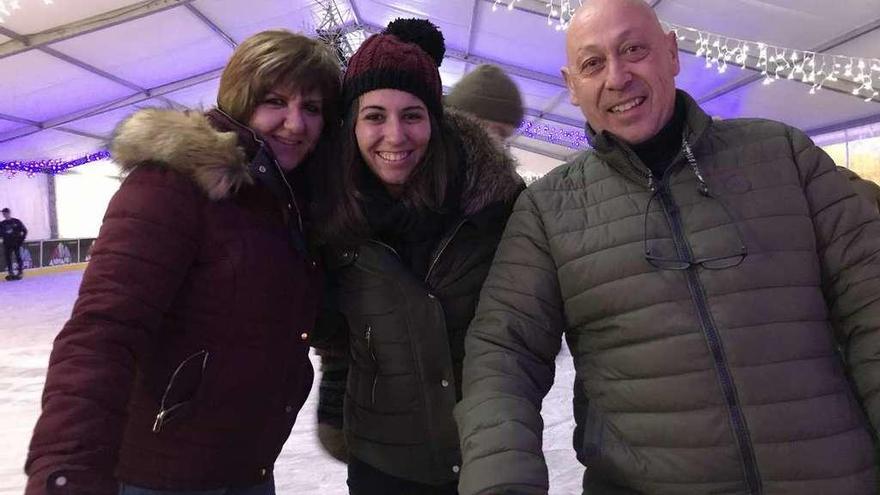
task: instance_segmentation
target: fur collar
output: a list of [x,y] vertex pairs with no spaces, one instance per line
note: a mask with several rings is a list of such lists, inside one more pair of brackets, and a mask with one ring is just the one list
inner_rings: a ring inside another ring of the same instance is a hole
[[463,154],[465,176],[461,202],[461,212],[466,215],[473,215],[492,203],[512,201],[524,187],[524,183],[516,171],[516,163],[497,141],[490,137],[473,117],[445,106],[444,111],[443,123],[450,135],[458,136]]
[[[195,182],[213,200],[228,198],[241,187],[247,184],[253,184],[253,180],[248,171],[248,161],[245,151],[240,145],[240,137],[231,126],[225,126],[217,119],[200,112],[150,108],[138,111],[121,122],[114,132],[110,147],[112,158],[125,172],[129,172],[141,164],[150,163],[176,171],[192,178]],[[217,129],[228,127],[229,133]]]

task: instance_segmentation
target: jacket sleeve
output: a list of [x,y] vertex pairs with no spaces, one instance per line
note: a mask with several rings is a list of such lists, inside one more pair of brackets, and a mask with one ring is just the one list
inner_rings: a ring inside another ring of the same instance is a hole
[[796,162],[802,178],[815,232],[825,298],[830,311],[830,319],[856,392],[867,412],[875,433],[880,425],[880,217],[870,207],[868,202],[862,201],[843,174],[838,173],[832,159],[799,131],[792,129],[791,141]]
[[19,223],[21,230],[21,234],[20,234],[22,243],[26,239],[28,232],[27,228],[26,227],[23,223],[19,221]]
[[476,314],[466,336],[463,375],[463,400],[455,407],[455,416],[459,426],[463,460],[459,489],[461,495],[510,493],[523,494],[548,493],[548,473],[542,450],[543,421],[540,414],[541,402],[553,384],[556,357],[559,351],[564,328],[563,309],[556,269],[542,221],[534,201],[533,189],[528,189],[519,197],[501,240],[492,266],[482,290]]
[[194,185],[178,173],[142,165],[132,172],[110,202],[70,319],[56,338],[52,349],[42,402],[42,412],[36,424],[25,466],[28,477],[27,495],[54,494],[116,495],[119,489],[113,475],[126,419],[126,410],[138,360],[149,340],[154,336],[182,283],[197,250],[201,201]]

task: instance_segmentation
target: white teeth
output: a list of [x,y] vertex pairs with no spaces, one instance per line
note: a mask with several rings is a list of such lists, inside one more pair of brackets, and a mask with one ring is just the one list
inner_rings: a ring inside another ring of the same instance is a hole
[[621,113],[629,110],[638,106],[644,102],[645,98],[644,97],[640,97],[630,101],[626,103],[615,106],[611,108],[611,113]]
[[403,160],[409,156],[411,152],[407,151],[405,152],[377,152],[378,155],[384,160],[392,162],[399,161]]

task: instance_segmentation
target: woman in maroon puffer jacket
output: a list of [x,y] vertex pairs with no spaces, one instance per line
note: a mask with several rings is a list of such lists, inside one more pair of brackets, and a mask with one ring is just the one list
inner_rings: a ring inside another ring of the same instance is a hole
[[35,428],[26,465],[29,494],[170,494],[190,490],[223,489],[223,493],[274,494],[273,464],[311,387],[314,372],[306,354],[322,284],[320,272],[305,246],[304,164],[318,145],[327,139],[324,123],[335,114],[340,72],[333,56],[320,42],[285,31],[267,31],[249,38],[237,48],[221,77],[217,109],[205,113],[150,109],[136,113],[118,126],[111,148],[113,159],[129,173],[109,206],[70,320],[55,340],[44,392],[42,414]]

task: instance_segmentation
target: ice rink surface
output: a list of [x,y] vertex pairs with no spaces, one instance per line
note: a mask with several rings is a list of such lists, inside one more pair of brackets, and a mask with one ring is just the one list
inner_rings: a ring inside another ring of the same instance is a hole
[[[29,276],[18,282],[0,282],[0,440],[0,495],[21,495],[24,487],[23,465],[31,432],[39,412],[41,394],[52,340],[70,315],[82,276],[82,270],[48,275]],[[275,467],[278,495],[318,494],[325,495],[346,494],[346,467],[322,452],[318,444],[316,430],[317,379],[312,392],[300,413],[296,424]],[[576,460],[570,442],[574,427],[571,402],[574,373],[571,356],[564,347],[557,360],[556,382],[543,404],[544,429],[544,450],[549,469],[551,494],[579,494],[583,468]],[[312,356],[317,371],[317,360]]]

